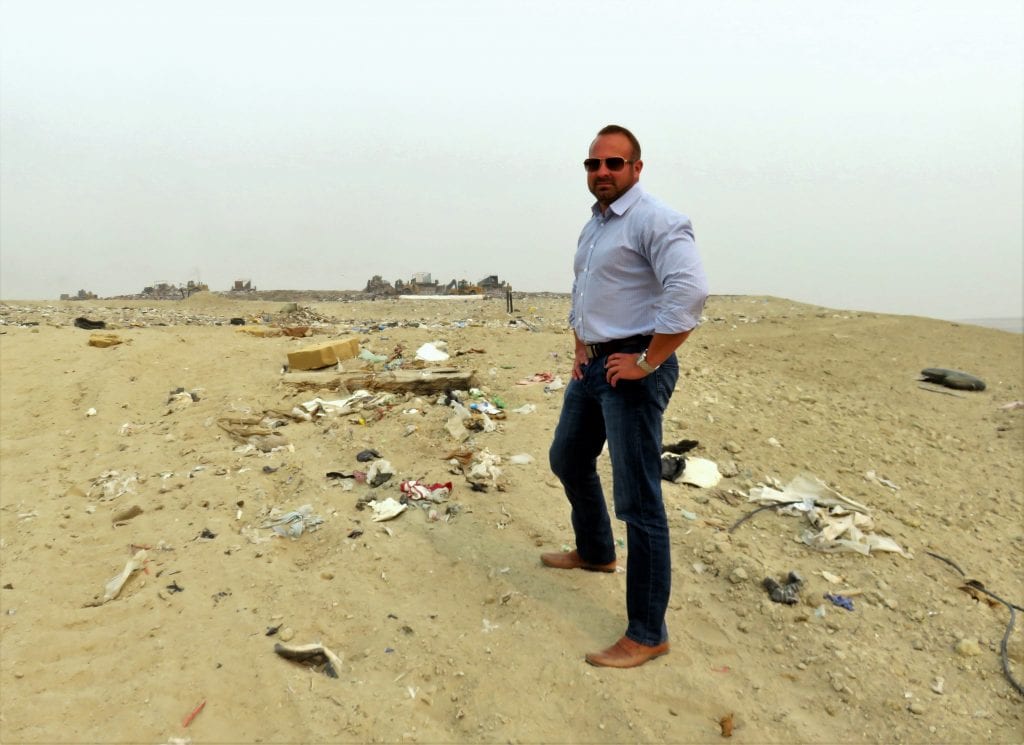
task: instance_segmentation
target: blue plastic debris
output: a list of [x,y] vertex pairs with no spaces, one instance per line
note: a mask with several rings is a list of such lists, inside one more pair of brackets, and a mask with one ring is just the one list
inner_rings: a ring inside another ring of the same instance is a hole
[[850,598],[842,595],[827,593],[825,593],[823,597],[833,603],[833,605],[844,608],[848,611],[854,611],[853,600]]

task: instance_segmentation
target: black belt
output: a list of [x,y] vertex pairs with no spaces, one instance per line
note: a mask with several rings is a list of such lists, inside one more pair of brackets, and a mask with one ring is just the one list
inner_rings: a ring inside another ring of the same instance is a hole
[[649,346],[654,337],[647,335],[637,335],[628,338],[590,344],[584,344],[588,361],[596,358],[609,355],[619,351],[641,352]]

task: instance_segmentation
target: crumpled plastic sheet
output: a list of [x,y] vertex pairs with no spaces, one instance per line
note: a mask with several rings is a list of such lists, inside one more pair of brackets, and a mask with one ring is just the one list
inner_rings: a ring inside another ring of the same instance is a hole
[[502,460],[500,455],[494,454],[485,448],[474,454],[472,463],[466,475],[467,480],[474,482],[490,481],[492,485],[496,485],[500,477],[502,472],[499,466]]
[[418,348],[415,354],[416,359],[427,361],[441,361],[448,360],[450,356],[448,353],[441,350],[436,343],[425,343]]
[[912,554],[891,538],[873,533],[874,523],[866,506],[844,496],[818,479],[807,475],[798,475],[780,491],[769,486],[751,489],[748,500],[752,502],[797,502],[780,508],[783,514],[804,514],[815,530],[804,530],[801,535],[802,542],[816,549],[828,552],[851,552],[869,556],[872,551],[877,551],[898,553],[905,558],[913,558]]
[[313,514],[312,505],[306,504],[297,509],[275,518],[273,517],[262,524],[260,528],[271,528],[278,536],[295,538],[299,537],[303,532],[316,530],[325,521],[322,517]]
[[329,414],[336,415],[341,415],[383,404],[394,396],[387,392],[374,394],[364,389],[359,389],[343,399],[325,400],[318,398],[300,404],[301,408],[313,416],[321,416]]
[[406,510],[407,505],[399,502],[393,498],[389,497],[380,501],[375,500],[368,503],[372,510],[376,513],[372,519],[375,523],[393,519]]

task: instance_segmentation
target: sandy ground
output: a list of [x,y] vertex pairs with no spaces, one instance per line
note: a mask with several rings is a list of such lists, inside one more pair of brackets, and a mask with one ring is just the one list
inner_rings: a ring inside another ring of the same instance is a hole
[[[545,462],[562,392],[516,382],[544,371],[568,380],[571,351],[564,298],[526,297],[509,316],[502,301],[324,303],[302,309],[306,319],[322,320],[311,339],[257,338],[226,324],[234,315],[290,324],[279,303],[248,303],[203,294],[181,302],[0,303],[0,499],[0,740],[5,743],[719,742],[721,717],[732,713],[734,742],[1024,742],[1024,702],[1001,670],[999,648],[1010,614],[960,590],[965,578],[927,552],[940,554],[1010,603],[1024,604],[1022,501],[1024,410],[1001,408],[1024,397],[1024,342],[1021,335],[927,319],[844,312],[761,297],[713,297],[704,324],[681,350],[682,375],[666,418],[665,441],[698,440],[695,452],[731,474],[713,489],[663,481],[673,537],[672,653],[636,670],[590,668],[582,655],[610,644],[624,631],[624,575],[545,570],[537,555],[572,544],[568,507]],[[475,370],[484,396],[505,402],[507,416],[460,444],[444,427],[453,410],[432,398],[397,397],[382,407],[280,427],[289,447],[262,453],[217,426],[222,417],[257,417],[338,391],[298,391],[282,382],[287,352],[310,343],[353,334],[379,355],[439,340],[464,353],[443,364]],[[731,532],[726,529],[757,506],[746,499],[760,484],[786,484],[803,472],[869,507],[877,529],[911,553],[824,553],[801,543],[805,519],[764,510]],[[399,498],[404,479],[455,484],[436,518],[415,504],[390,522],[373,522],[367,499]],[[502,456],[497,484],[478,492],[445,456],[460,448]],[[292,644],[323,643],[342,659],[338,679],[274,653],[283,636]],[[931,365],[966,370],[987,380],[985,392],[925,391],[917,374]],[[325,475],[367,468],[355,456],[370,447],[393,465],[395,477],[378,487]],[[294,538],[276,537],[263,521],[307,504],[324,523]],[[795,606],[771,602],[761,580],[793,571],[807,579]],[[107,321],[126,343],[108,348],[88,347],[89,332],[71,325],[77,315]],[[132,574],[117,597],[97,606],[106,585],[141,547],[148,547],[144,569]],[[1024,680],[1024,641],[1019,623],[1009,642],[1009,666]],[[826,591],[852,597],[853,612],[824,601]],[[196,393],[197,401],[168,400],[178,387]],[[526,453],[532,463],[511,464],[508,457]]]

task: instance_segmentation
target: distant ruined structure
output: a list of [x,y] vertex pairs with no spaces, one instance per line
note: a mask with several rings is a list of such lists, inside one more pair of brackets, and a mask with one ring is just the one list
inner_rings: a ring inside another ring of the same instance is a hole
[[401,295],[471,295],[504,296],[510,288],[506,282],[500,281],[498,275],[489,275],[476,283],[463,279],[459,280],[454,279],[443,285],[431,278],[431,274],[426,272],[417,272],[407,281],[397,278],[393,284],[385,280],[379,275],[375,275],[369,279],[363,292],[376,297],[383,297]]
[[180,284],[176,286],[171,283],[163,281],[159,281],[150,286],[144,287],[141,294],[141,298],[152,299],[182,299],[190,296],[195,293],[208,291],[209,287],[205,283],[189,280],[185,285]]
[[399,294],[399,290],[381,277],[381,275],[375,275],[368,280],[364,292],[375,296],[386,296]]
[[75,300],[92,300],[97,299],[98,296],[94,293],[80,288],[74,296],[63,292],[60,296],[60,300],[64,301]]

